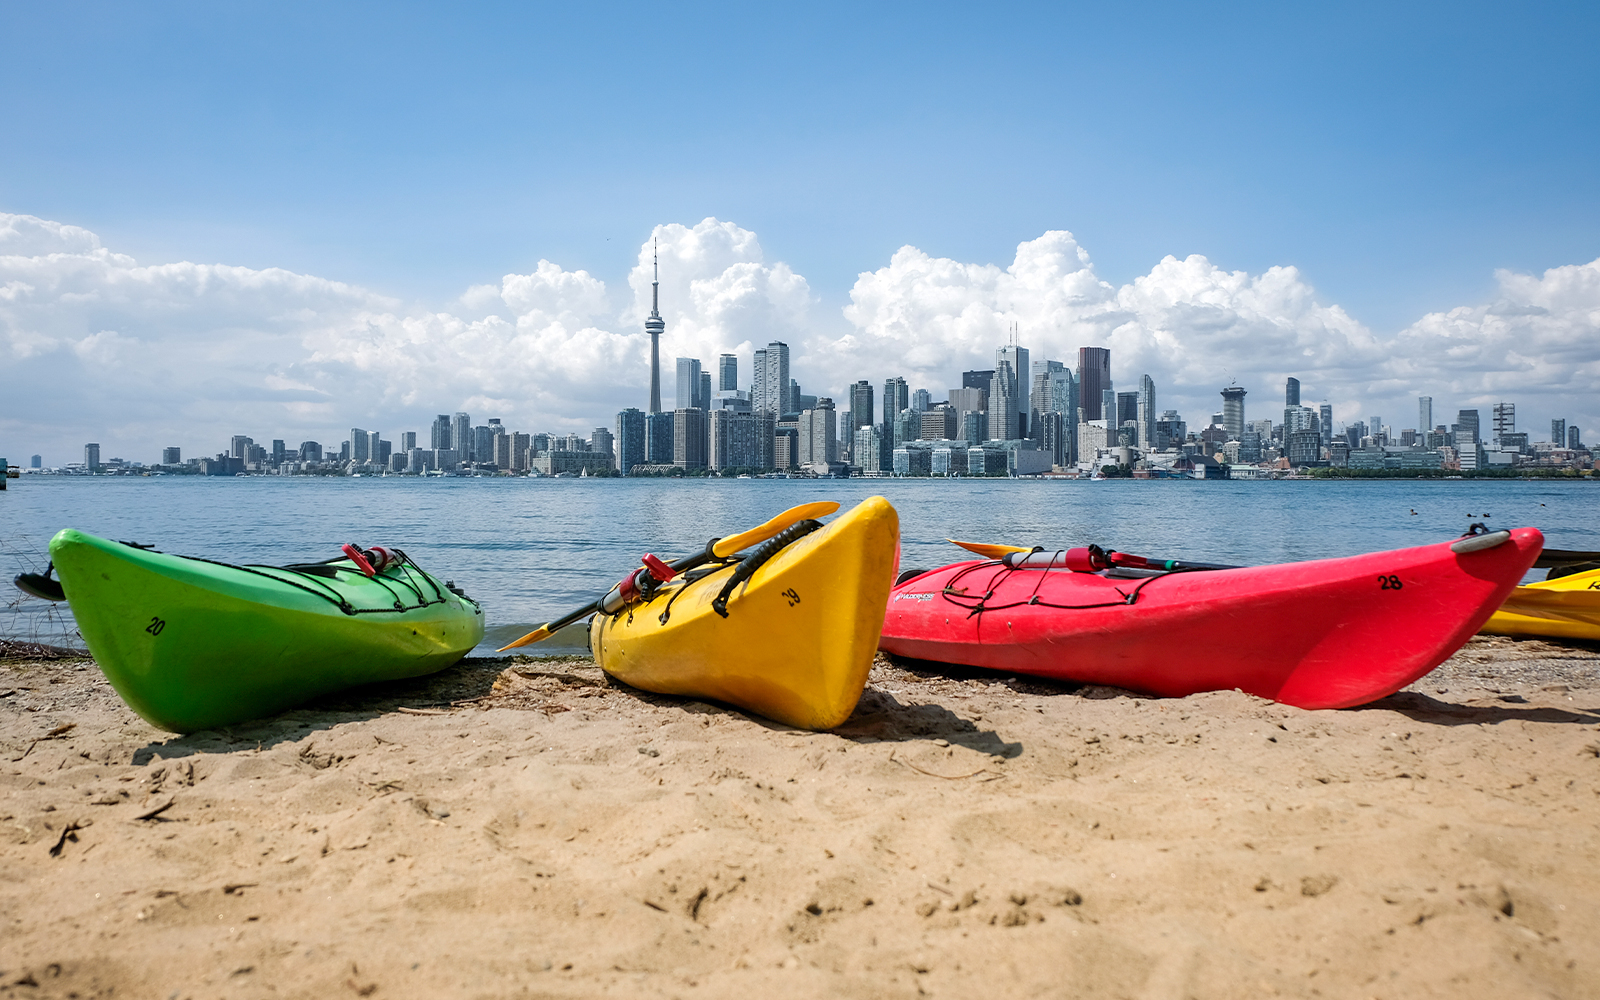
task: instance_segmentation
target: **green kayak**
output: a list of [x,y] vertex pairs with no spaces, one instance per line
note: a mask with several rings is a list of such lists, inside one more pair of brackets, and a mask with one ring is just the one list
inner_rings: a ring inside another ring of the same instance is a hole
[[153,725],[182,734],[273,714],[323,694],[361,684],[426,675],[453,664],[482,639],[483,619],[480,607],[459,590],[428,575],[397,550],[392,564],[370,576],[350,558],[287,567],[239,566],[165,554],[65,528],[50,541],[50,555],[64,595],[93,656],[127,705]]

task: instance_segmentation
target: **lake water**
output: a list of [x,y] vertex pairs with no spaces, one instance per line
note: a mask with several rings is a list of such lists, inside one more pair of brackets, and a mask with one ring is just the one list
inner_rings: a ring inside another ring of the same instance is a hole
[[[1551,548],[1600,550],[1600,483],[1478,480],[1258,481],[829,480],[188,477],[27,477],[0,493],[0,568],[7,576],[44,569],[49,538],[63,526],[152,545],[164,551],[240,563],[283,563],[331,558],[345,542],[399,546],[426,569],[465,588],[486,610],[486,651],[597,597],[651,552],[666,558],[698,551],[709,537],[732,534],[799,503],[830,498],[848,506],[872,494],[884,494],[900,511],[904,567],[931,568],[963,558],[946,537],[1060,548],[1092,543],[1142,555],[1234,564],[1257,564],[1340,556],[1440,541],[1459,535],[1475,520],[1496,528],[1532,525],[1544,531]],[[9,592],[0,608],[0,634],[59,643],[77,641],[64,608]],[[549,643],[526,651],[572,652]]]

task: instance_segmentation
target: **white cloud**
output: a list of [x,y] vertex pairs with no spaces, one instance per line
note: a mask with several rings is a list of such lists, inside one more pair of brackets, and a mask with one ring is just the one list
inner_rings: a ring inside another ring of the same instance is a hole
[[[150,461],[165,443],[195,454],[219,451],[231,434],[337,441],[351,425],[423,432],[434,413],[466,409],[478,420],[497,415],[518,429],[587,430],[644,401],[649,349],[641,325],[650,308],[651,240],[644,240],[619,299],[598,276],[542,260],[532,272],[472,286],[446,311],[408,303],[358,286],[289,271],[186,262],[145,265],[105,247],[89,230],[26,216],[0,214],[0,359],[8,369],[7,406],[0,413],[0,454],[44,452],[53,464],[72,459],[86,440],[100,440],[106,453]],[[1200,420],[1217,406],[1217,390],[1232,378],[1249,388],[1252,416],[1276,411],[1285,375],[1300,377],[1308,401],[1332,399],[1339,418],[1413,412],[1415,393],[1432,393],[1439,413],[1510,397],[1536,434],[1549,415],[1596,427],[1600,366],[1600,262],[1552,269],[1539,276],[1502,272],[1496,301],[1428,315],[1393,336],[1377,336],[1336,305],[1323,302],[1296,268],[1275,267],[1256,275],[1222,269],[1204,257],[1168,258],[1121,288],[1098,276],[1088,253],[1064,230],[1021,243],[1007,266],[939,258],[909,246],[857,280],[841,315],[820,308],[809,284],[784,262],[768,260],[755,233],[710,217],[695,225],[656,226],[661,260],[665,402],[672,403],[672,358],[738,352],[745,384],[751,350],[777,338],[791,344],[794,374],[807,391],[837,395],[855,379],[904,375],[916,386],[942,391],[966,368],[988,368],[1013,323],[1035,359],[1074,361],[1079,346],[1110,346],[1118,388],[1131,389],[1143,373],[1156,378],[1159,404]]]

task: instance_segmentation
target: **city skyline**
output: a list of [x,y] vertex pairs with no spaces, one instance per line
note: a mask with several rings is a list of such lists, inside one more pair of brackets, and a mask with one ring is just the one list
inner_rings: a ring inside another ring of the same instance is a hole
[[[856,332],[822,337],[776,307],[785,301],[805,313],[804,279],[765,257],[753,232],[708,219],[696,226],[659,225],[641,247],[613,333],[578,321],[603,317],[609,292],[599,278],[546,264],[530,275],[508,275],[493,293],[493,302],[525,308],[514,325],[497,315],[472,323],[442,313],[420,318],[355,311],[362,325],[324,345],[309,362],[259,365],[236,356],[260,339],[197,348],[226,356],[225,370],[247,369],[254,388],[234,386],[227,400],[186,399],[180,408],[196,418],[171,418],[147,395],[130,400],[122,370],[141,368],[142,328],[151,318],[74,339],[44,337],[17,366],[41,374],[13,396],[22,405],[0,418],[0,446],[21,455],[50,450],[72,456],[91,437],[110,451],[150,453],[175,444],[194,454],[215,448],[195,431],[202,423],[271,424],[291,438],[323,439],[347,424],[420,425],[426,401],[454,393],[455,409],[496,410],[519,423],[571,434],[605,424],[620,407],[635,404],[648,381],[646,311],[659,302],[665,358],[734,356],[745,371],[766,342],[743,334],[776,330],[791,348],[790,363],[819,394],[843,397],[862,370],[897,365],[917,389],[957,385],[956,372],[981,365],[1010,329],[1039,354],[1071,359],[1084,345],[1073,341],[1118,322],[1103,339],[1120,359],[1113,380],[1153,373],[1170,403],[1199,413],[1214,382],[1229,374],[1267,385],[1292,373],[1273,370],[1274,351],[1236,351],[1191,368],[1212,334],[1177,335],[1175,327],[1227,318],[1230,337],[1282,319],[1246,302],[1276,281],[1279,295],[1307,291],[1295,275],[1230,276],[1207,262],[1168,260],[1152,272],[1171,285],[1202,278],[1210,312],[1195,320],[1171,302],[1142,312],[1129,288],[1114,289],[1096,277],[1087,254],[1064,232],[1022,244],[1010,269],[967,266],[904,249],[884,268],[862,274],[847,318]],[[1379,357],[1381,342],[1333,309],[1302,304],[1291,338],[1315,363],[1297,369],[1346,423],[1376,409],[1396,412],[1420,393],[1484,408],[1511,396],[1548,405],[1552,417],[1594,427],[1595,396],[1538,385],[1503,392],[1490,388],[1493,372],[1456,372],[1457,385],[1413,355]],[[1,262],[42,285],[53,267],[89,268],[78,284],[133,280],[284,283],[393,310],[396,303],[364,300],[365,293],[287,275],[216,268],[142,268],[100,248],[92,232],[0,216],[0,231],[15,253]],[[1570,338],[1571,322],[1542,307],[1508,319],[1486,305],[1414,324],[1413,340],[1459,333],[1463,324],[1541,323]],[[1528,302],[1565,294],[1571,311],[1573,286],[1600,272],[1600,262],[1539,277],[1502,276],[1503,286]],[[538,334],[566,331],[562,351],[512,358],[492,337],[533,326]],[[61,320],[15,296],[0,306],[16,352],[23,319]],[[48,372],[68,360],[79,371],[102,369],[110,381],[46,390]],[[1503,349],[1538,336],[1507,327],[1494,334]],[[1053,297],[1074,288],[1079,300],[1045,316]],[[249,302],[230,304],[238,324],[257,323]],[[474,373],[495,391],[472,392],[463,378]],[[333,391],[341,377],[371,391]],[[214,342],[207,328],[185,331],[196,341]],[[1235,297],[1226,309],[1214,302],[1219,287]],[[1350,368],[1385,376],[1357,382]],[[1534,377],[1522,370],[1507,384],[1524,385]],[[663,269],[657,285],[654,260],[658,240]],[[491,294],[480,285],[464,301]],[[1581,365],[1563,377],[1585,377]]]

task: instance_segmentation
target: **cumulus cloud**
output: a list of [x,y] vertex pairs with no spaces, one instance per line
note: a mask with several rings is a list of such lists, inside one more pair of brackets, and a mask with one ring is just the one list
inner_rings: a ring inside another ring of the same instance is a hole
[[220,451],[231,434],[338,441],[351,426],[424,432],[431,414],[466,409],[478,420],[497,415],[518,429],[588,431],[628,405],[642,405],[648,382],[648,343],[641,326],[650,309],[652,252],[660,254],[665,398],[670,406],[674,356],[700,357],[711,368],[720,352],[741,355],[741,381],[748,385],[750,352],[775,339],[790,343],[793,373],[808,391],[839,396],[850,382],[899,375],[938,394],[969,368],[989,368],[1013,325],[1034,358],[1075,362],[1078,346],[1110,347],[1117,387],[1130,390],[1144,373],[1157,380],[1159,404],[1199,421],[1216,408],[1218,388],[1234,379],[1251,390],[1251,415],[1275,411],[1286,375],[1302,379],[1307,401],[1331,400],[1341,421],[1374,412],[1411,413],[1416,393],[1432,394],[1439,412],[1507,398],[1523,402],[1524,423],[1559,415],[1593,427],[1600,376],[1600,262],[1556,268],[1538,276],[1502,272],[1495,301],[1430,314],[1393,335],[1378,335],[1329,302],[1292,266],[1253,275],[1220,267],[1204,257],[1166,258],[1125,286],[1108,283],[1070,232],[1056,230],[1020,244],[1007,265],[956,261],[904,246],[883,267],[860,274],[841,313],[823,309],[804,277],[766,255],[755,233],[720,219],[656,226],[615,291],[600,277],[542,260],[532,272],[472,286],[444,310],[407,302],[352,284],[281,270],[186,262],[145,265],[114,251],[86,229],[27,216],[0,214],[0,355],[8,373],[7,406],[0,410],[0,455],[46,452],[56,465],[80,455],[82,441],[99,440],[105,453],[149,461],[167,443],[197,454]]

